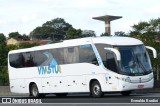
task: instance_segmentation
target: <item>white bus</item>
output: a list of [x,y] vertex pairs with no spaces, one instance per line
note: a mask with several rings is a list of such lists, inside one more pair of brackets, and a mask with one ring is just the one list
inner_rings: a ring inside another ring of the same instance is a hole
[[43,96],[47,94],[54,94],[57,96],[65,96],[69,93],[90,93],[94,97],[102,97],[104,93],[111,92],[120,92],[124,95],[130,95],[131,91],[139,89],[152,88],[154,80],[153,73],[149,56],[146,48],[152,50],[154,58],[156,58],[156,51],[153,47],[146,46],[139,40],[134,38],[126,37],[92,37],[90,38],[85,38],[69,40],[64,41],[59,43],[51,44],[40,46],[24,49],[10,51],[8,55],[8,63],[10,86],[11,92],[16,93],[27,93],[34,97],[38,97]]

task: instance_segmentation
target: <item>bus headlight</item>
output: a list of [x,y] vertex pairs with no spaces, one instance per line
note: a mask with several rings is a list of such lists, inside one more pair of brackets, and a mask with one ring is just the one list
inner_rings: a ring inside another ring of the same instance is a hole
[[114,77],[116,78],[126,82],[131,82],[130,77],[124,78]]
[[125,79],[126,82],[131,82],[130,78],[128,77],[126,78]]

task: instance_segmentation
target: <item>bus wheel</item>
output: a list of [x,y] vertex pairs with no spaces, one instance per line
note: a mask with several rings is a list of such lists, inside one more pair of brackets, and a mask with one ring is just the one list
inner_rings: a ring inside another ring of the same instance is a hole
[[63,97],[67,96],[68,93],[56,93],[55,95],[58,97]]
[[124,96],[129,96],[131,93],[131,91],[123,91],[120,93]]
[[103,91],[102,93],[101,87],[98,81],[94,81],[91,86],[91,95],[96,98],[104,96],[103,95]]
[[36,84],[33,84],[31,87],[31,96],[36,97],[36,98],[39,97],[39,92]]

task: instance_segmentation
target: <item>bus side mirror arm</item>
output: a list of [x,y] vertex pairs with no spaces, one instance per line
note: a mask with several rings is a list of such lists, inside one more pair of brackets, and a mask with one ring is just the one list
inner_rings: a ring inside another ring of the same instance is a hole
[[154,48],[149,46],[145,46],[147,49],[152,50],[153,53],[153,57],[156,58],[157,58],[157,52]]
[[119,51],[117,49],[111,48],[105,48],[103,49],[108,50],[114,52],[116,56],[118,61],[122,60],[121,59],[121,56]]

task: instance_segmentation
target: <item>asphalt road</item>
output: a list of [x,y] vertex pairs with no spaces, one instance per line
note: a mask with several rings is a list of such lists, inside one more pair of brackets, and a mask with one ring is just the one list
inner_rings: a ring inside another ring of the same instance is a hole
[[[54,95],[48,95],[44,98],[40,98],[42,103],[53,104],[62,104],[60,105],[67,104],[74,104],[79,105],[84,104],[93,105],[102,104],[100,105],[109,104],[116,104],[114,105],[123,104],[146,104],[145,106],[148,104],[156,104],[160,105],[160,93],[134,93],[129,96],[123,96],[119,93],[115,93],[117,94],[104,94],[106,95],[102,98],[94,98],[90,96],[88,95],[90,94],[69,94],[68,96],[64,97],[57,97]],[[35,99],[27,96],[26,96],[11,96],[12,99],[30,99]],[[3,98],[10,98],[10,96],[7,96]],[[12,100],[15,102],[17,101]]]

